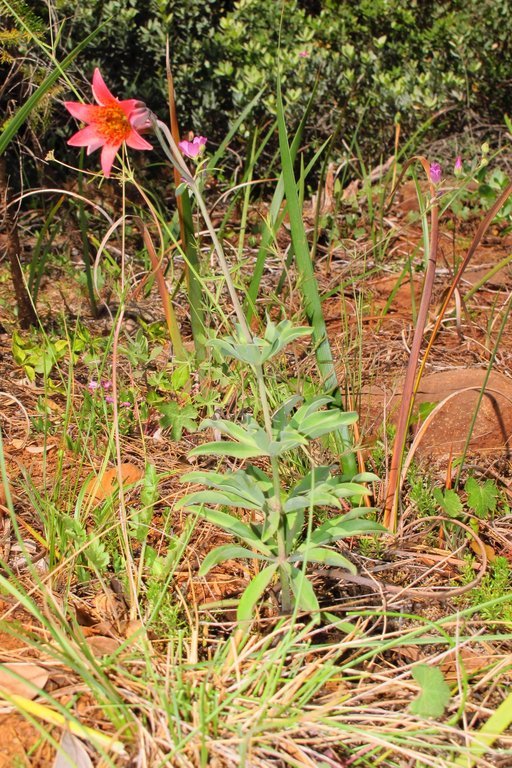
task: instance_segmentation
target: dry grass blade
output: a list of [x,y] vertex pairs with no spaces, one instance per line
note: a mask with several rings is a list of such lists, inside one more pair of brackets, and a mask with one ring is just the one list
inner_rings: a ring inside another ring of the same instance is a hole
[[426,272],[420,304],[404,384],[398,419],[397,429],[395,437],[387,482],[383,524],[393,533],[396,528],[399,493],[401,487],[400,472],[407,431],[414,401],[414,382],[429,308],[431,300],[436,269],[439,232],[439,212],[435,188],[430,179],[430,165],[425,157],[418,157],[410,160],[403,169],[398,184],[412,161],[419,160],[429,180],[432,203],[431,208],[431,230]]

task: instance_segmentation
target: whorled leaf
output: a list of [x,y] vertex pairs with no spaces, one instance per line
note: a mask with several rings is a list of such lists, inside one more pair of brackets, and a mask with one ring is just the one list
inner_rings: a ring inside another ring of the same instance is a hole
[[238,622],[246,622],[251,620],[254,612],[255,605],[261,597],[272,580],[278,568],[278,563],[272,563],[260,571],[251,581],[241,596],[237,610],[237,618]]
[[266,559],[264,555],[255,552],[251,550],[238,545],[227,544],[217,547],[208,553],[201,564],[199,571],[199,576],[206,576],[209,571],[218,564],[227,560],[231,560],[236,558],[249,559]]

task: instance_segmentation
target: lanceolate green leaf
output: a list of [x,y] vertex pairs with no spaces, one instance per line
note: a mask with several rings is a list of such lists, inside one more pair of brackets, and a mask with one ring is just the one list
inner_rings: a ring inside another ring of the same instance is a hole
[[301,562],[305,561],[315,563],[321,563],[330,566],[343,568],[355,574],[357,569],[352,562],[335,550],[319,547],[310,546],[306,543],[303,547],[303,551],[292,557],[291,561]]
[[255,605],[258,601],[271,581],[278,567],[278,563],[274,563],[261,570],[252,580],[241,596],[237,611],[237,620],[241,622],[251,621]]
[[186,483],[200,483],[210,488],[214,488],[218,490],[236,494],[250,503],[254,503],[260,507],[265,503],[265,496],[260,486],[261,481],[267,482],[269,489],[272,485],[271,480],[264,475],[260,480],[256,479],[252,474],[243,470],[239,470],[235,472],[228,472],[224,474],[206,471],[193,471],[182,476],[181,482]]
[[[254,531],[247,525],[230,514],[218,510],[205,507],[193,507],[192,509],[200,516],[227,532],[238,537],[265,555],[272,556],[272,552],[270,548],[262,542]],[[187,506],[185,499],[180,502],[180,506]]]
[[260,510],[262,506],[258,503],[251,502],[237,494],[212,490],[204,490],[191,493],[186,497],[188,505],[194,505],[201,504],[218,505],[238,508],[250,510]]
[[[335,541],[344,538],[363,534],[378,533],[384,532],[386,528],[378,523],[370,520],[360,519],[362,520],[341,521],[338,525],[334,525],[327,523],[323,525],[317,530],[312,533],[310,540],[312,544],[323,544]],[[305,545],[301,545],[299,549],[303,549]]]
[[188,455],[193,456],[203,455],[228,456],[236,458],[254,458],[267,455],[269,454],[250,444],[244,444],[226,440],[227,441],[218,441],[206,443],[191,450]]
[[250,559],[265,559],[263,555],[256,553],[252,550],[236,545],[228,545],[220,546],[209,552],[201,564],[199,571],[199,576],[204,576],[216,565],[221,562],[237,558]]
[[343,428],[347,425],[357,422],[357,414],[353,412],[344,412],[336,408],[336,410],[323,411],[318,413],[312,414],[302,421],[300,428],[301,433],[310,439],[315,439],[329,433]]
[[109,20],[108,18],[101,24],[69,53],[61,63],[56,65],[54,70],[32,94],[26,102],[17,111],[13,117],[9,120],[0,137],[0,156],[4,152],[9,144],[28,118],[32,111],[45,96],[57,81],[63,71],[67,69],[76,57],[96,36]]
[[292,590],[298,602],[298,607],[303,610],[315,612],[319,611],[319,604],[312,585],[302,570],[292,566],[290,574]]

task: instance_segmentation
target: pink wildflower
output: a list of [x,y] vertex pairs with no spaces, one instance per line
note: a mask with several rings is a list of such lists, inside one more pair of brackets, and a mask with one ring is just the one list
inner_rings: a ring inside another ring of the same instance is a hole
[[93,380],[89,381],[87,386],[88,390],[92,393],[96,391],[98,389],[99,385],[97,381]]
[[197,136],[191,141],[184,140],[178,143],[179,148],[184,155],[191,158],[197,158],[204,150],[207,140],[205,137]]
[[433,183],[437,184],[441,181],[442,177],[442,169],[439,163],[435,162],[430,165],[430,178]]
[[149,150],[153,147],[140,135],[140,131],[147,130],[151,127],[150,113],[142,102],[134,99],[120,101],[110,93],[97,67],[93,74],[92,93],[98,105],[75,102],[64,102],[65,106],[73,116],[87,125],[72,136],[68,141],[70,146],[87,147],[87,155],[102,147],[101,165],[104,174],[108,179],[116,155],[123,144],[134,149]]
[[114,397],[111,395],[106,395],[105,398],[105,402],[109,404],[113,404],[114,402]]
[[301,58],[308,58],[310,54],[309,53],[308,51],[303,50],[298,53],[298,56]]
[[463,169],[461,155],[457,156],[457,157],[455,161],[454,168],[454,174],[457,176],[461,174]]
[[102,381],[101,384],[104,390],[107,391],[111,389],[112,387],[112,381],[110,380],[105,380],[107,381]]
[[127,408],[128,408],[132,407],[132,403],[128,401],[123,401],[120,403],[120,407]]

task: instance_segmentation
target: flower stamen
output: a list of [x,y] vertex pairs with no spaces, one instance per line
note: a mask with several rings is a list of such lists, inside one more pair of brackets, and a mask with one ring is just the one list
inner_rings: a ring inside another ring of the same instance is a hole
[[98,134],[110,144],[117,144],[121,143],[127,139],[131,130],[131,125],[126,115],[122,109],[115,106],[100,107],[97,114],[94,123],[97,128]]

